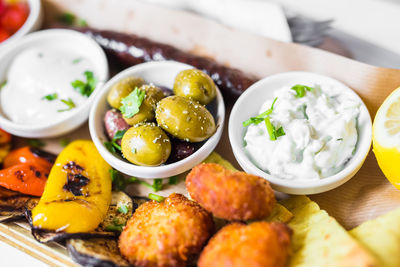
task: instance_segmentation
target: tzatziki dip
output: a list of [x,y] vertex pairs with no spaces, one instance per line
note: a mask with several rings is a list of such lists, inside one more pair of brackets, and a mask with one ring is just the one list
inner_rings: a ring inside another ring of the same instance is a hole
[[0,92],[1,111],[12,121],[19,124],[40,126],[58,122],[66,118],[86,101],[96,86],[96,75],[93,71],[94,65],[80,53],[65,46],[57,46],[54,44],[49,45],[26,48],[16,55],[9,65],[7,75]]
[[260,114],[242,123],[247,129],[244,139],[246,152],[250,158],[259,168],[275,177],[291,180],[318,180],[335,174],[342,170],[354,153],[358,139],[357,120],[360,110],[360,103],[350,94],[342,89],[329,84],[290,84],[275,91],[273,99],[267,99],[260,109]]

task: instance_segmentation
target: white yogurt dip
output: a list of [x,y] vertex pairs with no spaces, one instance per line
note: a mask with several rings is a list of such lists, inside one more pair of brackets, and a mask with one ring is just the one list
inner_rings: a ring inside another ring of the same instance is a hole
[[0,100],[2,112],[12,121],[19,124],[30,125],[45,125],[63,120],[73,112],[87,100],[87,96],[83,95],[72,87],[71,82],[78,80],[86,82],[85,71],[93,71],[93,67],[92,63],[77,51],[74,51],[65,47],[56,47],[52,45],[28,48],[15,56],[9,67],[6,79],[6,83],[0,92]]
[[[329,84],[314,85],[308,84],[310,90],[304,90],[304,97],[296,97],[296,91],[290,88],[296,84],[291,84],[275,91],[276,100],[271,114],[267,117],[276,130],[282,127],[284,135],[277,137],[276,140],[271,140],[271,136],[267,129],[265,121],[249,125],[244,138],[245,142],[245,149],[252,161],[261,169],[278,178],[294,180],[317,180],[335,174],[341,170],[352,156],[358,140],[357,125],[357,120],[360,110],[360,102],[350,94]],[[271,108],[273,99],[269,99],[261,107],[260,114]]]

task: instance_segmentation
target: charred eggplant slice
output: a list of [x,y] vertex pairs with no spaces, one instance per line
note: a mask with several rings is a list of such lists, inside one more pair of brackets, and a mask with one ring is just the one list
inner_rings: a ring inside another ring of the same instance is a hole
[[24,209],[27,204],[31,201],[37,202],[38,198],[21,194],[21,193],[13,191],[0,187],[0,222],[6,222],[18,220],[24,218]]
[[118,243],[116,239],[95,238],[86,240],[80,239],[71,239],[67,241],[67,248],[70,254],[74,261],[75,261],[83,266],[110,267],[121,267],[130,266],[128,262],[123,258],[119,251],[118,247]]
[[133,202],[131,198],[125,193],[120,191],[121,192],[112,192],[112,201],[107,213],[106,217],[96,230],[91,232],[83,233],[68,233],[60,231],[52,231],[33,227],[32,222],[31,209],[27,209],[25,214],[31,227],[32,227],[31,231],[34,238],[41,243],[45,243],[53,241],[60,241],[73,238],[85,239],[94,238],[106,238],[111,239],[116,237],[116,236],[125,225],[127,221],[131,216],[133,211]]

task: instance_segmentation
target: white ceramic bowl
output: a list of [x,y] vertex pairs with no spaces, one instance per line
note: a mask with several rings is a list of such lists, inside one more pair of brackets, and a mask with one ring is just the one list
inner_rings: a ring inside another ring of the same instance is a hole
[[17,40],[28,33],[32,32],[39,29],[41,27],[43,19],[43,11],[42,7],[41,0],[27,0],[27,2],[29,6],[29,14],[27,19],[21,28],[6,40],[0,43],[0,49],[11,44],[15,41]]
[[[354,176],[362,165],[370,149],[372,136],[372,124],[370,115],[365,105],[357,94],[352,90],[342,83],[329,77],[313,73],[303,72],[288,72],[270,76],[261,80],[250,87],[242,94],[233,107],[229,120],[229,138],[235,156],[239,164],[246,172],[260,176],[268,180],[274,189],[285,193],[294,194],[312,194],[324,192],[340,186]],[[317,181],[306,181],[287,180],[275,177],[263,171],[254,164],[249,158],[244,149],[244,138],[247,128],[242,126],[243,121],[259,114],[259,110],[264,102],[268,99],[272,99],[274,91],[290,84],[300,83],[308,80],[310,83],[323,84],[328,83],[342,88],[349,91],[361,104],[358,122],[358,131],[359,137],[354,156],[349,161],[341,171],[334,175]]]
[[12,134],[23,137],[32,138],[39,138],[59,136],[75,129],[87,120],[92,102],[99,90],[108,78],[108,65],[106,56],[104,52],[98,44],[90,38],[81,33],[75,31],[62,29],[50,29],[31,33],[14,42],[13,45],[3,47],[0,51],[0,81],[4,81],[7,75],[8,67],[16,55],[23,50],[30,47],[53,43],[57,45],[67,46],[71,49],[75,49],[85,55],[92,63],[97,77],[98,83],[91,96],[87,99],[85,103],[69,112],[69,116],[60,121],[37,125],[32,125],[18,124],[10,120],[5,116],[0,107],[0,127]]
[[214,118],[217,126],[216,133],[204,142],[204,143],[197,151],[190,156],[177,162],[154,167],[140,166],[132,164],[118,156],[109,152],[104,145],[104,142],[108,140],[106,135],[103,121],[105,113],[110,109],[106,99],[108,93],[112,86],[120,80],[129,76],[138,76],[143,78],[146,82],[172,89],[175,78],[178,73],[183,70],[193,68],[192,66],[174,61],[159,61],[139,64],[122,71],[105,84],[101,91],[95,98],[89,117],[89,128],[92,139],[101,155],[112,167],[125,174],[141,178],[164,178],[173,176],[179,174],[188,170],[200,163],[214,150],[220,139],[223,129],[225,114],[225,108],[223,98],[218,89],[216,99],[207,106]]

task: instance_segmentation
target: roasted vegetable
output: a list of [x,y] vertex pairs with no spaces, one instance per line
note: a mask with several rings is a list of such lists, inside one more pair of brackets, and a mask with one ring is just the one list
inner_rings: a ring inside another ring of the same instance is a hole
[[60,153],[52,169],[44,192],[39,203],[32,211],[32,222],[34,227],[41,229],[63,231],[69,233],[89,232],[94,230],[101,223],[105,217],[111,201],[111,180],[109,172],[111,168],[100,155],[92,142],[84,140],[79,140],[71,143]]
[[211,59],[191,54],[180,50],[172,46],[157,42],[132,34],[119,33],[114,31],[100,30],[85,27],[83,28],[72,28],[86,34],[91,37],[103,47],[109,56],[126,66],[130,66],[149,61],[168,60],[174,60],[192,65],[208,74],[214,81],[226,98],[236,99],[251,85],[258,80],[246,74],[239,70],[225,66]]
[[11,139],[12,139],[11,135],[0,128],[0,164],[2,163],[4,158],[6,157],[9,152],[11,148]]
[[0,222],[4,222],[16,220],[23,218],[25,209],[29,202],[34,202],[38,201],[38,198],[21,194],[20,192],[13,191],[0,187]]
[[[36,240],[42,243],[45,243],[53,241],[59,241],[71,238],[79,238],[83,239],[92,238],[115,238],[131,216],[133,211],[137,208],[138,205],[136,200],[134,201],[127,195],[121,191],[117,192],[112,192],[112,200],[104,220],[99,225],[95,230],[87,232],[72,233],[68,233],[61,231],[54,231],[36,228],[37,227],[32,227],[32,234]],[[25,215],[32,226],[32,215],[30,211],[32,209],[27,209]],[[120,231],[115,231],[119,227]]]
[[6,168],[19,164],[24,163],[36,163],[50,170],[56,158],[56,155],[42,150],[37,148],[27,146],[11,151],[4,159],[3,167]]
[[122,256],[119,252],[117,240],[113,239],[95,238],[86,240],[80,239],[71,239],[67,241],[67,248],[71,256],[75,261],[83,266],[110,267],[126,267],[131,266]]
[[5,131],[0,128],[0,144],[4,144],[12,142],[11,141],[11,135]]
[[43,192],[49,173],[50,168],[46,168],[39,164],[34,162],[29,162],[12,166],[2,170],[0,170],[0,185],[8,189],[20,192],[24,194],[36,196],[41,196]]

